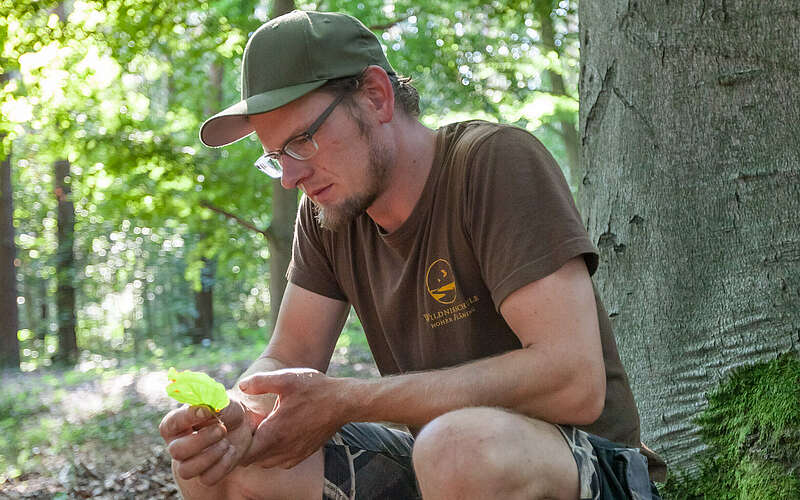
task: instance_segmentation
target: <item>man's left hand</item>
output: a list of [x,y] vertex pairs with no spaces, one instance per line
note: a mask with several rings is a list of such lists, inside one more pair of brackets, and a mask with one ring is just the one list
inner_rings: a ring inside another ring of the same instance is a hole
[[242,392],[253,395],[269,393],[277,394],[278,398],[274,409],[256,428],[248,453],[240,462],[241,466],[258,462],[261,467],[279,467],[287,469],[293,467],[321,448],[328,439],[345,423],[337,386],[338,380],[327,376],[317,370],[305,368],[292,368],[254,374],[240,381],[239,387]]

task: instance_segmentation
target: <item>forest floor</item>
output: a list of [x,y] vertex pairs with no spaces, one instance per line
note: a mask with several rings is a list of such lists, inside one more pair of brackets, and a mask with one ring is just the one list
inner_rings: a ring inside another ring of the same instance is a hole
[[[165,413],[179,405],[165,395],[166,369],[140,368],[135,370],[95,370],[82,374],[73,370],[61,372],[52,368],[42,373],[3,374],[0,386],[0,499],[34,498],[39,499],[163,499],[180,498],[171,475],[170,459],[158,432],[158,424]],[[366,346],[354,345],[336,348],[328,373],[335,376],[373,377],[379,375]],[[250,362],[244,360],[190,368],[205,371],[229,387]]]

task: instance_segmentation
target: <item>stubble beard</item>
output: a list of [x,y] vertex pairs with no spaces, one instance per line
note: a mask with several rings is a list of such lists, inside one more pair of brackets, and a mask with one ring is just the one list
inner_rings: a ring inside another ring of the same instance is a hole
[[392,160],[392,155],[384,146],[379,144],[368,135],[369,147],[365,186],[360,192],[333,205],[324,207],[314,203],[314,209],[316,218],[322,228],[332,231],[338,231],[345,227],[357,217],[365,212],[385,189]]

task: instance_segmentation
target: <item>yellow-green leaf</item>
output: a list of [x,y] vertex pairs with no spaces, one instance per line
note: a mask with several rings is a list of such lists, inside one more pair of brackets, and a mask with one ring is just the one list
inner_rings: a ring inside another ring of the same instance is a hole
[[206,405],[218,412],[230,404],[224,385],[216,381],[205,373],[189,371],[178,371],[173,367],[169,367],[168,376],[171,383],[166,388],[167,394],[175,400],[192,405]]

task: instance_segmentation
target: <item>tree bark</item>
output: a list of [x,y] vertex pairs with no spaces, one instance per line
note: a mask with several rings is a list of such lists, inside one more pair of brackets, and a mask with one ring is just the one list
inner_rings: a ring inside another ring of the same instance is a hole
[[706,405],[705,397],[733,368],[773,358],[800,345],[800,299],[800,94],[797,48],[800,44],[800,9],[794,0],[776,0],[772,2],[607,0],[580,4],[582,58],[580,127],[584,176],[580,195],[586,224],[602,256],[596,278],[613,321],[623,361],[627,367],[641,415],[644,441],[663,454],[671,466],[688,467],[702,446],[692,420]]
[[[298,194],[297,189],[286,190],[281,186],[280,179],[273,179],[272,184],[272,215],[270,229],[276,238],[268,240],[270,259],[270,331],[274,328],[284,292],[287,285],[286,274],[291,258],[291,252],[295,220],[298,207]],[[272,17],[276,17],[290,12],[296,8],[293,0],[275,0],[273,4]]]
[[70,174],[70,163],[66,160],[59,160],[54,163],[55,177],[55,193],[58,205],[57,210],[58,225],[57,236],[58,246],[55,260],[56,264],[57,292],[57,317],[59,337],[59,345],[58,360],[67,364],[77,363],[78,353],[76,333],[75,292],[74,282],[76,274],[74,250],[74,205],[71,199],[71,187],[68,178]]
[[[16,249],[14,239],[13,212],[13,191],[11,181],[11,156],[9,151],[2,153],[4,157],[0,165],[0,370],[5,369],[18,370],[20,362],[19,343],[17,335],[18,325],[17,282],[16,277]],[[0,150],[5,135],[0,132]],[[0,84],[4,81],[0,74]]]

